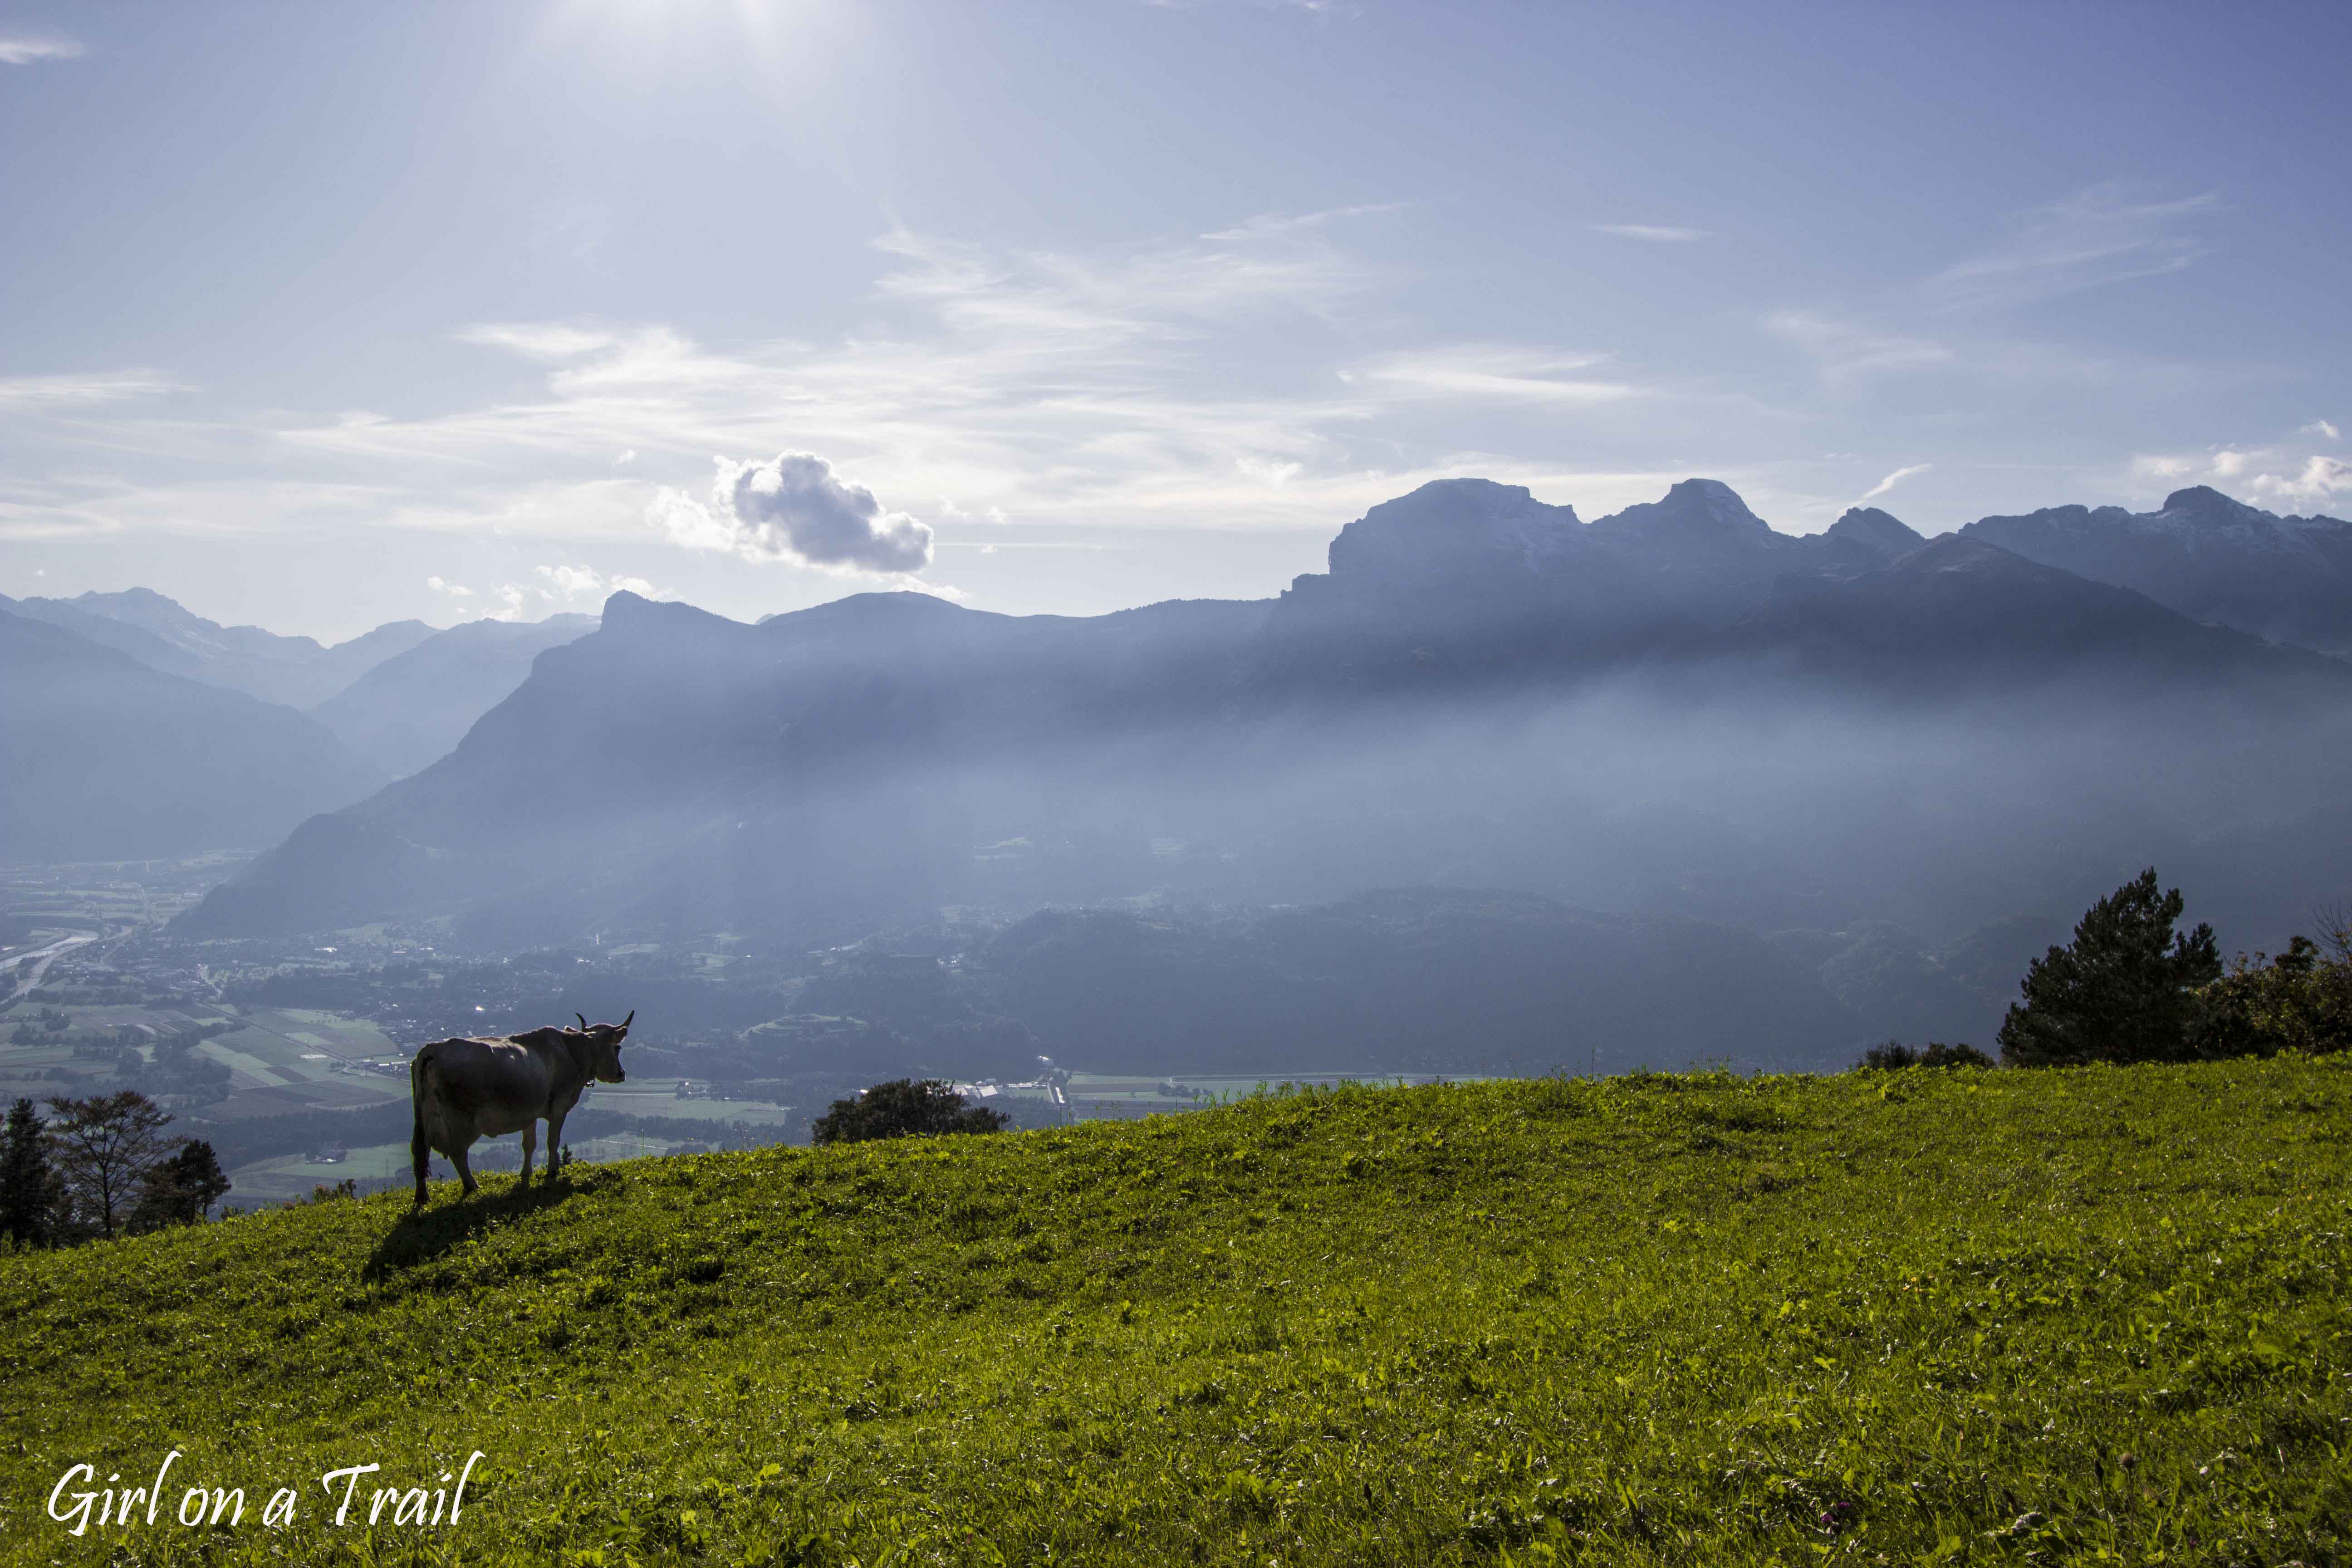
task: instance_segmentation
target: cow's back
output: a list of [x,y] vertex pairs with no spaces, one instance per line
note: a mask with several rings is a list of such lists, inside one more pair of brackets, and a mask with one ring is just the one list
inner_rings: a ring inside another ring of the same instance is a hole
[[420,1047],[414,1071],[422,1110],[428,1118],[457,1126],[468,1123],[485,1136],[517,1131],[545,1113],[555,1084],[552,1065],[529,1037],[452,1037]]

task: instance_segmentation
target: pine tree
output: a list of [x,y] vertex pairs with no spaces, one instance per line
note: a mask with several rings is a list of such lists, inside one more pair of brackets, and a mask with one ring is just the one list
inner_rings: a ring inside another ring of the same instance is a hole
[[208,1141],[190,1140],[171,1157],[154,1167],[143,1180],[131,1222],[132,1229],[143,1231],[174,1224],[192,1225],[205,1221],[211,1206],[232,1188]]
[[56,1239],[54,1219],[55,1179],[47,1163],[44,1124],[29,1097],[16,1100],[6,1117],[5,1134],[0,1134],[0,1233],[19,1247],[47,1246]]
[[2185,905],[2178,889],[2160,891],[2153,867],[2086,910],[2069,946],[2052,948],[2032,965],[2021,987],[2022,1000],[2011,1007],[1999,1035],[2003,1062],[2020,1067],[2187,1059],[2195,1054],[2196,989],[2221,978],[2222,965],[2211,929],[2201,923],[2185,935],[2174,931]]

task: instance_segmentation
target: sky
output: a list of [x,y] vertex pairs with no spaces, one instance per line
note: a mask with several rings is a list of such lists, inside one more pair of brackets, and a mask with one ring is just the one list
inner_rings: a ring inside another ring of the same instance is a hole
[[1477,474],[1599,517],[1692,475],[1725,479],[1780,530],[1812,532],[1865,500],[1927,531],[2066,501],[2144,507],[2199,482],[2280,511],[2352,513],[2351,103],[2342,88],[2352,11],[2339,4],[1529,4],[1087,0],[467,0],[459,4],[0,4],[0,594],[152,587],[215,619],[340,639],[392,618],[541,617],[626,587],[748,619],[875,588],[918,587],[993,611],[1086,614],[1173,597],[1266,597],[1311,570],[1345,521],[1433,478]]

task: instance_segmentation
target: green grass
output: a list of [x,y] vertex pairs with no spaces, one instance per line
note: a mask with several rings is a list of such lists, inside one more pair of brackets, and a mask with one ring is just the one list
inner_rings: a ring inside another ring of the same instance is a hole
[[[2021,1074],[1960,1070],[1746,1081],[1714,1076],[1284,1094],[1190,1115],[1028,1134],[580,1166],[571,1183],[520,1197],[506,1177],[410,1220],[396,1198],[308,1205],[152,1239],[0,1261],[0,1552],[7,1562],[1080,1563],[2345,1563],[2348,1559],[2352,1071],[2281,1061]],[[158,1522],[73,1539],[42,1515],[49,1487],[75,1461],[141,1479],[171,1447],[184,1449]],[[362,1524],[372,1485],[435,1486],[474,1449],[485,1452],[454,1529]],[[184,1530],[169,1521],[183,1486],[245,1486],[254,1508],[241,1529]],[[319,1476],[380,1462],[339,1531]],[[274,1486],[300,1491],[291,1529],[262,1530],[255,1515]]]

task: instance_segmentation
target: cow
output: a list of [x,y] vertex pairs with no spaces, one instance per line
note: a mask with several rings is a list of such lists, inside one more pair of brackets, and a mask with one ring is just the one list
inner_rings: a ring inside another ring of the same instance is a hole
[[509,1037],[449,1038],[422,1046],[411,1062],[413,1120],[412,1152],[416,1185],[415,1206],[425,1206],[430,1152],[438,1150],[451,1160],[463,1182],[465,1196],[478,1190],[467,1161],[467,1151],[477,1140],[520,1131],[523,1149],[520,1184],[529,1186],[539,1119],[549,1122],[549,1175],[558,1160],[563,1122],[591,1079],[618,1084],[626,1079],[617,1054],[634,1019],[634,1009],[620,1025],[589,1024],[581,1014],[579,1028],[549,1026]]

